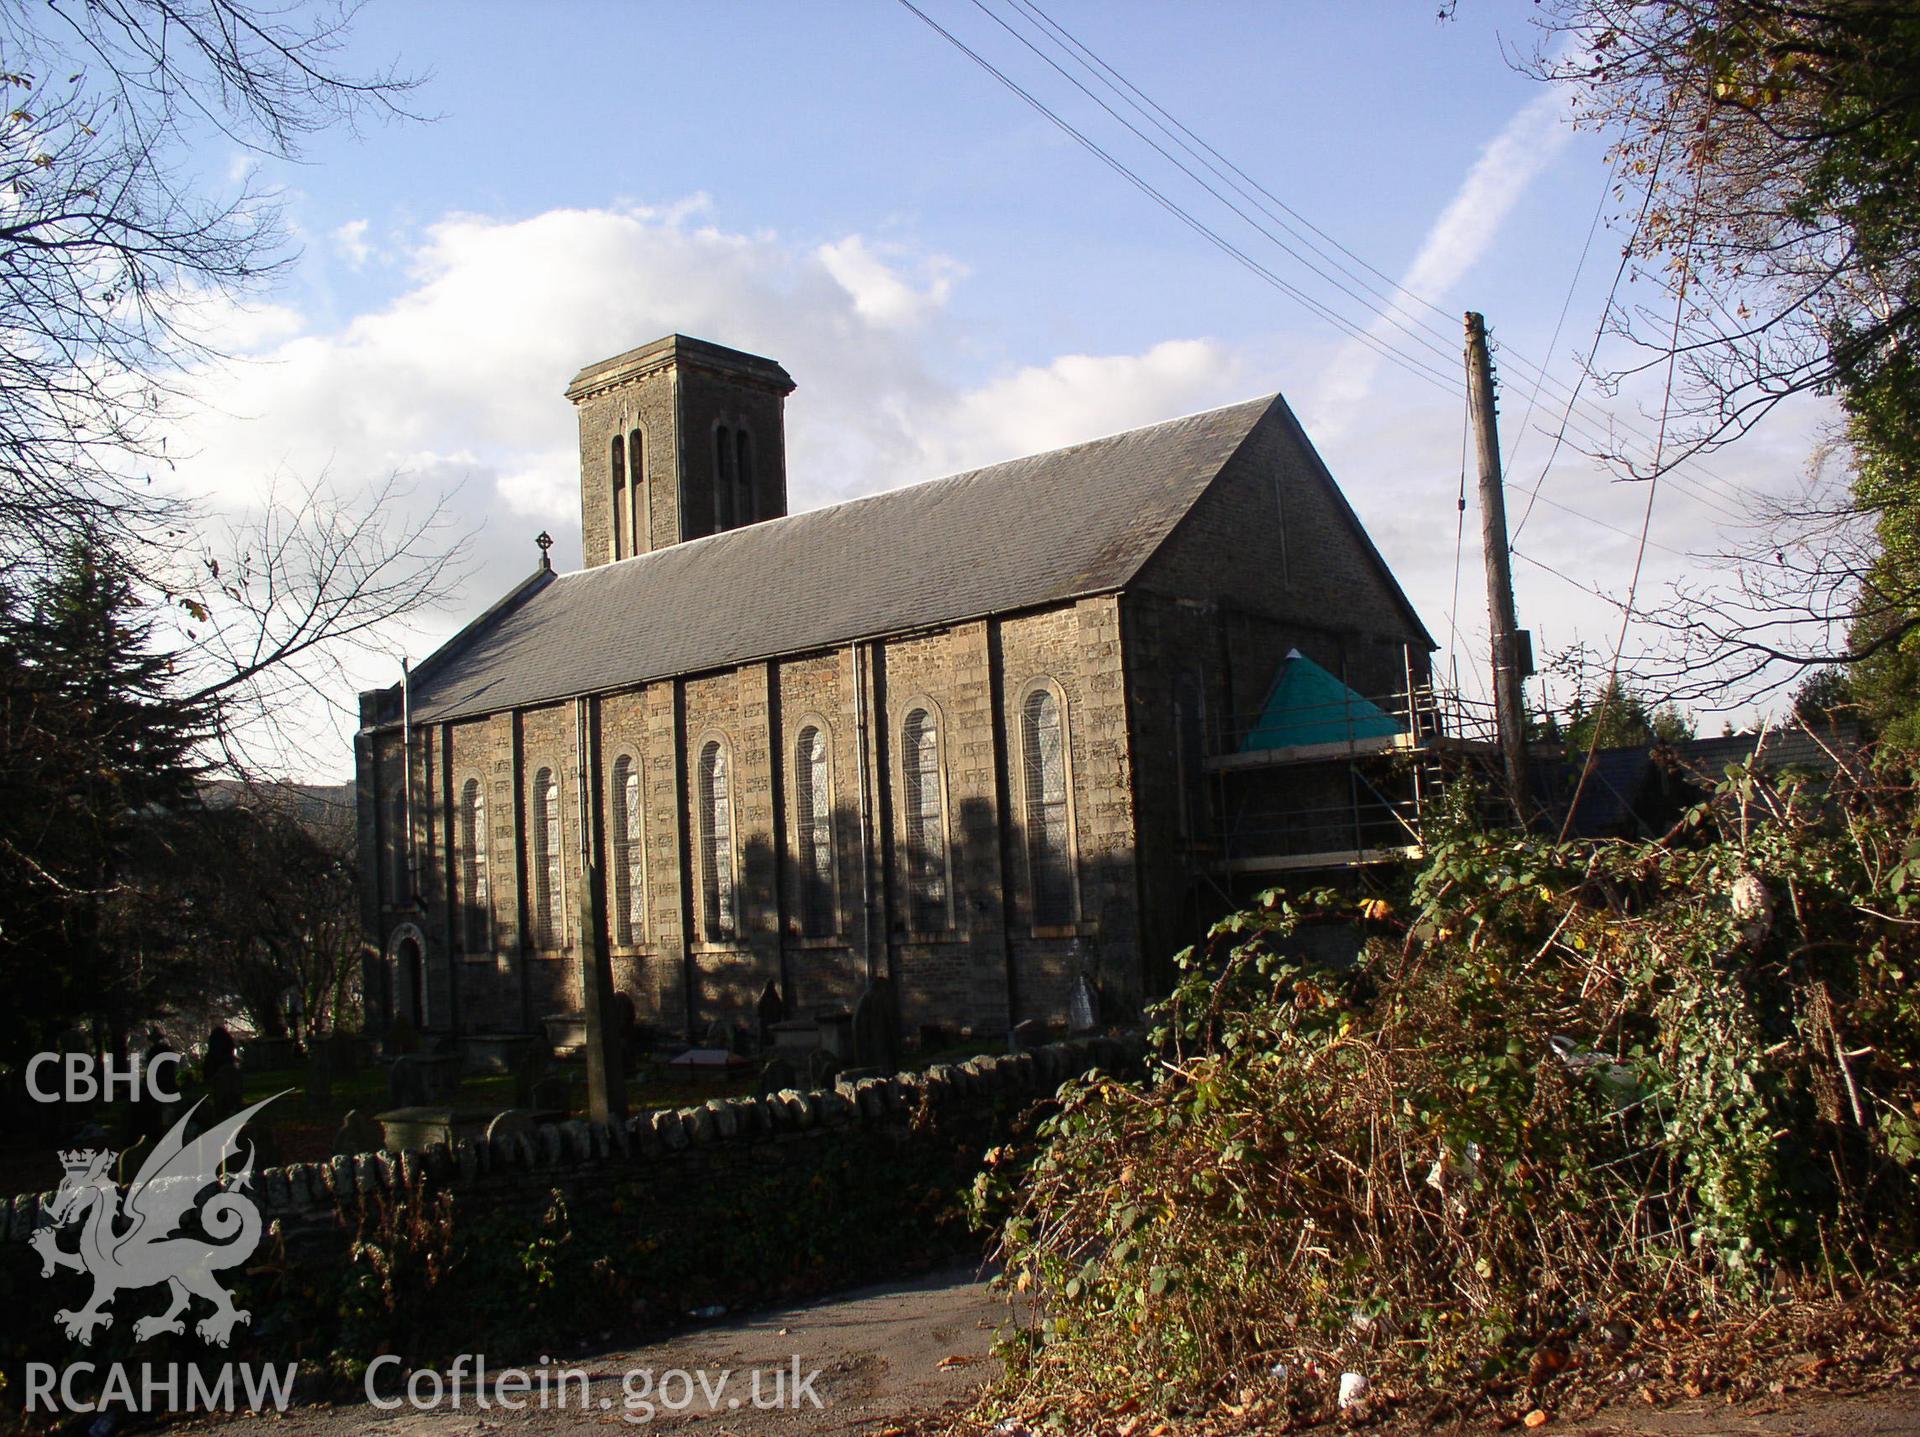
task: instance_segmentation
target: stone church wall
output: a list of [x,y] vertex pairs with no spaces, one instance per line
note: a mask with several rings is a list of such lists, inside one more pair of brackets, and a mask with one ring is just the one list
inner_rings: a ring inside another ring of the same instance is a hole
[[[682,915],[679,879],[683,850],[678,797],[678,748],[675,740],[673,684],[654,684],[639,690],[606,695],[599,704],[602,800],[607,818],[607,868],[610,949],[615,990],[633,996],[637,1012],[651,1020],[680,1006],[684,984]],[[637,767],[641,790],[639,831],[632,840],[638,844],[641,869],[639,921],[623,944],[613,910],[618,896],[612,847],[613,815],[625,796],[614,789],[616,767],[623,757]]]
[[[1073,982],[1083,969],[1123,1009],[1136,1008],[1141,995],[1131,754],[1127,736],[1118,600],[1106,595],[1061,608],[1009,617],[999,623],[1001,735],[1007,775],[1005,838],[1009,940],[1014,954],[1014,989],[1019,1017],[1057,1018],[1065,1013]],[[1035,923],[1025,815],[1025,771],[1020,712],[1027,696],[1044,681],[1063,699],[1068,745],[1069,810],[1075,854],[1075,914],[1071,924],[1042,927]]]
[[[853,1003],[869,966],[895,978],[908,1034],[925,1025],[994,1033],[1022,1018],[1063,1019],[1073,979],[1084,970],[1126,1006],[1140,998],[1132,794],[1117,604],[1111,597],[863,645],[869,685],[867,773],[872,792],[862,893],[859,731],[852,646],[603,696],[598,703],[603,814],[622,799],[610,789],[616,759],[630,758],[642,774],[643,907],[638,942],[612,946],[615,983],[644,1019],[676,1032],[685,1023],[687,970],[692,967],[697,1024],[745,1019],[765,982],[777,981],[797,1014]],[[448,767],[424,779],[423,823],[443,837],[422,845],[434,1028],[446,1027],[450,996],[463,1032],[510,1031],[580,1006],[578,802],[571,703],[425,730],[419,737],[424,768],[448,745]],[[1032,922],[1019,742],[1021,701],[1043,681],[1063,699],[1078,906],[1072,923],[1040,928]],[[925,703],[939,716],[951,914],[938,930],[909,928],[898,739],[909,710]],[[832,933],[802,935],[795,840],[794,754],[802,728],[821,725],[829,737],[834,892]],[[723,741],[729,755],[739,925],[732,936],[705,931],[697,765],[706,741]],[[491,951],[467,954],[456,905],[458,857],[444,852],[445,810],[474,776],[487,782]],[[564,879],[555,906],[555,942],[538,948],[518,942],[535,857],[532,784],[547,767],[558,785]],[[397,742],[381,770],[397,782]],[[690,956],[682,935],[688,908],[694,925]]]
[[[747,1019],[764,984],[775,980],[796,1014],[853,1003],[871,970],[894,978],[907,1035],[924,1025],[993,1033],[1022,1018],[1063,1019],[1076,976],[1092,976],[1123,1014],[1170,982],[1169,956],[1198,934],[1197,876],[1218,854],[1214,792],[1200,759],[1255,720],[1286,651],[1297,647],[1364,694],[1383,696],[1405,686],[1409,644],[1421,673],[1426,644],[1290,417],[1276,410],[1257,428],[1127,592],[652,684],[598,698],[600,811],[613,813],[612,766],[624,754],[641,766],[644,897],[640,936],[613,948],[614,981],[644,1019],[670,1032]],[[433,1027],[455,1012],[462,1031],[517,1030],[580,1007],[579,855],[573,706],[569,701],[431,731],[421,742],[450,741],[450,768],[419,767],[415,843],[423,858]],[[1071,825],[1077,881],[1073,921],[1042,927],[1033,922],[1020,739],[1022,701],[1043,680],[1060,696],[1066,717]],[[910,927],[900,759],[901,724],[920,702],[938,715],[948,866],[949,913],[928,932]],[[834,895],[831,932],[803,934],[796,855],[794,754],[806,723],[822,724],[830,739]],[[454,868],[440,814],[470,772],[487,780],[493,952],[462,956],[445,888]],[[706,932],[698,796],[699,750],[717,736],[729,750],[738,930]],[[565,881],[556,901],[556,941],[537,950],[528,944],[534,774],[543,766],[558,777]],[[591,529],[613,428],[674,388],[664,377],[581,402],[589,557],[607,541]],[[736,385],[707,385],[686,368],[672,420],[704,435],[728,405],[779,412],[777,395]],[[383,733],[361,758],[382,796],[361,819],[374,852],[392,840],[386,801],[399,776],[397,738]],[[1289,774],[1289,803],[1328,810],[1347,800],[1344,773]],[[1197,694],[1199,730],[1180,740],[1173,697],[1184,682]],[[861,843],[863,745],[855,673],[864,672],[868,832]],[[382,942],[402,917],[374,864]],[[688,465],[711,460],[705,439],[688,450]]]
[[[999,869],[993,723],[984,624],[973,623],[917,637],[889,640],[879,650],[880,824],[887,857],[887,962],[900,996],[901,1020],[908,1034],[925,1024],[970,1024],[988,1030],[1005,1024],[1003,939],[998,929]],[[909,891],[901,738],[906,718],[922,706],[930,706],[938,724],[948,865],[947,918],[937,927],[915,928]]]
[[[1319,457],[1284,407],[1276,407],[1255,429],[1141,572],[1136,588],[1167,596],[1197,600],[1297,624],[1307,629],[1384,639],[1395,649],[1403,641],[1423,648],[1429,639],[1405,607],[1393,583],[1347,509]],[[1383,672],[1376,677],[1397,683],[1397,676]]]
[[[783,988],[795,1013],[806,1014],[825,1008],[852,1007],[866,979],[866,954],[871,921],[865,909],[877,887],[877,875],[869,870],[863,886],[860,811],[860,726],[854,700],[856,678],[852,647],[780,661],[776,664],[783,855],[798,855],[796,757],[800,733],[809,726],[821,728],[828,751],[832,850],[831,933],[809,936],[802,932],[800,880],[797,861],[783,864],[781,963]],[[875,852],[874,835],[868,834],[867,854]]]
[[[754,665],[683,682],[683,728],[687,771],[683,821],[694,858],[682,882],[691,881],[693,981],[697,985],[694,1006],[699,1022],[745,1018],[765,983],[778,976],[778,910],[774,890],[773,783],[766,666]],[[724,744],[728,759],[736,920],[733,934],[710,932],[704,910],[705,855],[701,853],[698,767],[704,746],[716,740]]]
[[[1167,957],[1202,936],[1211,912],[1199,900],[1194,875],[1219,856],[1216,785],[1197,769],[1206,752],[1233,745],[1258,719],[1287,651],[1297,648],[1364,695],[1385,698],[1405,690],[1409,660],[1417,680],[1426,677],[1429,642],[1350,518],[1319,458],[1289,414],[1277,409],[1263,420],[1143,571],[1124,606],[1141,843],[1143,933],[1149,986],[1164,991],[1172,977]],[[1302,812],[1336,809],[1349,800],[1351,779],[1343,765],[1290,769],[1285,778],[1287,805]],[[1203,735],[1180,741],[1173,716],[1173,695],[1184,681],[1199,692]]]
[[631,384],[612,392],[587,399],[579,408],[580,470],[582,478],[582,559],[587,566],[609,561],[612,553],[612,503],[611,442],[615,435],[629,435],[636,427],[642,432],[645,481],[642,490],[643,528],[650,522],[651,547],[663,547],[679,540],[678,485],[676,481],[675,426],[676,398],[674,380],[664,372],[655,382]]

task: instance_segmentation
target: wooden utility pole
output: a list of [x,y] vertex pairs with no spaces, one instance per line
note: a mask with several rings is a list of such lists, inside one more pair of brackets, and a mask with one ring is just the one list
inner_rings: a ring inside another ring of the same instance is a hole
[[1476,440],[1483,548],[1491,629],[1494,702],[1508,798],[1517,821],[1525,823],[1528,788],[1523,680],[1532,669],[1525,638],[1516,624],[1492,371],[1483,316],[1475,311],[1465,314],[1468,397]]

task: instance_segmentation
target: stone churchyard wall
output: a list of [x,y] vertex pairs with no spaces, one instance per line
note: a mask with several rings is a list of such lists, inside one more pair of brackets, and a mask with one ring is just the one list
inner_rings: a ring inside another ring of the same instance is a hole
[[1062,1082],[1096,1068],[1118,1073],[1138,1066],[1138,1044],[1096,1037],[815,1091],[711,1100],[700,1106],[646,1112],[613,1126],[571,1121],[522,1134],[398,1154],[372,1153],[261,1171],[251,1184],[267,1228],[251,1262],[222,1276],[251,1318],[222,1353],[184,1335],[133,1341],[135,1320],[165,1308],[164,1289],[120,1292],[112,1305],[117,1320],[83,1350],[65,1343],[52,1314],[85,1302],[86,1279],[66,1270],[45,1279],[28,1241],[51,1194],[13,1198],[0,1211],[7,1240],[0,1261],[0,1353],[14,1394],[23,1362],[300,1362],[306,1397],[351,1387],[371,1357],[394,1352],[408,1364],[431,1364],[461,1353],[484,1353],[496,1364],[567,1353],[672,1325],[704,1310],[783,1300],[910,1271],[983,1245],[964,1217],[964,1199],[989,1147],[1022,1137],[1025,1123]]

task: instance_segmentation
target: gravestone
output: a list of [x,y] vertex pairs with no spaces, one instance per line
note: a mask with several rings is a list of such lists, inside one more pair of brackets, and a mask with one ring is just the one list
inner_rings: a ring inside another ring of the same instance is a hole
[[800,1059],[821,1046],[819,1025],[812,1020],[798,1019],[773,1024],[770,1031],[771,1044],[774,1051],[792,1057],[797,1055]]
[[809,1055],[806,1065],[807,1088],[819,1089],[832,1086],[843,1065],[841,1059],[829,1051],[822,1048]]
[[757,1084],[757,1094],[765,1096],[788,1089],[798,1089],[804,1086],[801,1069],[786,1057],[774,1056],[762,1067]]
[[206,1108],[202,1116],[210,1122],[228,1117],[238,1112],[241,1105],[241,1089],[236,1044],[229,1031],[222,1025],[216,1025],[209,1034],[202,1064],[202,1075],[207,1094]]
[[578,1012],[565,1012],[545,1015],[540,1019],[550,1053],[554,1058],[567,1058],[581,1055],[586,1051],[589,1040],[589,1024],[585,1015]]
[[1098,992],[1090,978],[1083,972],[1076,979],[1070,994],[1068,1009],[1069,1031],[1076,1036],[1092,1033],[1098,1029],[1100,1008]]
[[764,987],[756,1004],[757,1032],[759,1046],[763,1050],[770,1045],[773,1027],[785,1019],[785,1005],[775,981],[769,980]]
[[421,1106],[427,1102],[428,1096],[425,1073],[417,1063],[409,1057],[398,1057],[390,1064],[387,1074],[387,1091],[389,1105],[393,1107]]
[[536,1106],[534,1092],[536,1086],[546,1074],[549,1058],[548,1048],[543,1043],[529,1043],[517,1053],[513,1068],[515,1107],[532,1108]]
[[504,1110],[495,1116],[488,1124],[485,1135],[488,1142],[511,1137],[524,1136],[530,1139],[535,1135],[536,1125],[532,1113],[526,1110],[517,1108]]
[[1027,1019],[1013,1026],[1009,1035],[1009,1051],[1016,1054],[1046,1044],[1049,1036],[1046,1024],[1038,1019]]
[[899,1029],[891,984],[884,978],[877,978],[868,984],[855,1006],[852,1021],[852,1065],[859,1067],[874,1068],[888,1074],[895,1072],[899,1066],[900,1048]]
[[852,1039],[852,1015],[844,1008],[819,1010],[815,1014],[815,1021],[821,1046],[843,1061],[850,1060],[853,1052]]
[[331,1151],[334,1156],[347,1156],[381,1151],[384,1146],[384,1134],[379,1124],[370,1116],[362,1114],[359,1110],[350,1110],[345,1116],[334,1138]]
[[391,1104],[396,1107],[418,1106],[451,1098],[458,1094],[460,1061],[457,1055],[416,1055],[395,1058],[388,1068],[388,1093]]

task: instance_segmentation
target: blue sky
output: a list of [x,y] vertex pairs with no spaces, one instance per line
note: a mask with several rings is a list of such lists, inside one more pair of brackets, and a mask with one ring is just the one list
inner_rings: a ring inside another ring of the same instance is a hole
[[[433,120],[320,137],[300,165],[265,164],[258,178],[282,189],[304,252],[263,308],[227,319],[224,341],[248,356],[205,381],[209,407],[178,426],[188,482],[221,506],[256,503],[263,475],[329,473],[346,490],[401,469],[423,499],[448,491],[475,530],[471,578],[456,605],[389,635],[358,681],[390,682],[401,652],[418,657],[532,566],[532,535],[550,528],[565,566],[578,562],[572,414],[559,392],[579,365],[677,329],[780,358],[799,382],[789,407],[793,501],[807,507],[1277,389],[1286,393],[1438,638],[1450,642],[1462,412],[1459,398],[1359,355],[1334,328],[1206,245],[891,0],[790,3],[377,3],[361,12],[347,60],[367,67],[390,57],[428,77],[413,102]],[[1511,64],[1536,44],[1532,3],[1464,0],[1449,24],[1428,3],[1128,4],[1043,0],[1048,14],[1314,225],[1437,305],[1434,366],[1457,372],[1459,310],[1483,309],[1499,342],[1571,380],[1618,260],[1618,237],[1602,230],[1567,298],[1605,177],[1600,140],[1571,130],[1558,97]],[[1564,449],[1517,547],[1568,577],[1519,564],[1520,613],[1542,649],[1612,645],[1619,612],[1575,585],[1624,592],[1644,497]],[[916,0],[933,17],[1276,273],[1366,323],[1368,311],[1336,293],[1144,148],[969,0]],[[1731,488],[1785,489],[1798,479],[1816,413],[1798,413],[1660,501],[1643,595],[1691,569],[1686,552],[1719,542]],[[1503,418],[1515,487],[1537,483],[1558,409],[1548,396],[1525,426],[1530,387],[1503,359]],[[1457,610],[1462,685],[1473,690],[1486,627],[1470,511]],[[297,767],[339,771],[336,722]],[[230,150],[208,169],[231,179],[246,161]],[[1013,24],[1012,0],[982,1]]]
[[[398,231],[455,210],[509,217],[630,200],[652,205],[707,192],[719,224],[744,231],[776,230],[795,244],[830,242],[854,231],[876,241],[966,256],[981,281],[964,287],[950,310],[975,364],[1136,346],[1143,333],[1260,337],[1295,319],[1280,300],[1194,239],[890,0],[816,0],[812,3],[429,4],[388,2],[362,12],[353,52],[370,60],[391,54],[432,76],[417,98],[434,123],[328,138],[289,179],[302,192],[296,214],[317,233],[346,216]],[[1408,260],[1473,155],[1539,87],[1501,60],[1501,47],[1531,47],[1530,4],[1469,4],[1454,23],[1437,24],[1431,4],[1061,4],[1048,12],[1218,147],[1373,262],[1391,271]],[[930,0],[928,11],[1078,120],[1093,107],[968,3]],[[1530,236],[1577,239],[1598,188],[1589,147],[1511,240],[1519,255]],[[376,273],[335,297],[343,305],[382,299]],[[1552,208],[1565,201],[1580,212],[1573,227],[1554,225]]]

